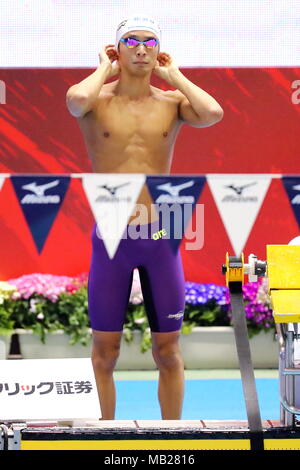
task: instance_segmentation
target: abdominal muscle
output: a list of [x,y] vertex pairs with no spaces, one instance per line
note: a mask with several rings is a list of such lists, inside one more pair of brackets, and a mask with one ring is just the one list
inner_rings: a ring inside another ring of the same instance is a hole
[[[142,188],[133,210],[128,220],[128,224],[131,225],[145,224],[153,222],[158,220],[158,215],[156,210],[155,205],[146,184],[143,184]],[[120,167],[114,168],[105,168],[101,165],[97,164],[94,159],[92,164],[93,172],[98,173],[121,173],[119,174],[141,173],[147,175],[170,174],[169,168],[165,168],[162,172],[161,168],[146,167],[148,168],[141,167],[140,172],[133,168],[133,166],[129,164],[128,165],[124,164]]]

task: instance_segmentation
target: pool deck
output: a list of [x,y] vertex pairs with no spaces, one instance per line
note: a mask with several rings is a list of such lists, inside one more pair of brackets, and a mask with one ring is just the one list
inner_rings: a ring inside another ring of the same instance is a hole
[[[217,369],[202,369],[200,370],[185,370],[185,380],[197,380],[204,379],[202,380],[213,379],[241,379],[240,371],[237,369],[225,369],[221,370]],[[158,370],[131,370],[129,371],[115,371],[114,376],[115,380],[158,380]],[[273,379],[278,379],[278,369],[256,369],[254,372],[256,378]]]

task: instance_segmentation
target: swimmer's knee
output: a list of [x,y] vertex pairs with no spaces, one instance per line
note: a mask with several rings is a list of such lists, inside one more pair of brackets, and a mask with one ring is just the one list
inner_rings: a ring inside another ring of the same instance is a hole
[[120,348],[116,347],[99,349],[93,348],[92,351],[92,358],[91,356],[93,368],[97,371],[101,372],[112,372],[116,365],[119,356]]
[[167,343],[163,344],[157,343],[153,343],[152,350],[152,354],[158,368],[171,369],[177,368],[178,366],[182,366],[183,362],[180,349],[179,344],[173,342],[169,344]]
[[92,363],[94,368],[98,369],[107,370],[113,369],[118,359],[120,352],[121,333],[117,332],[97,332],[93,331],[92,359]]

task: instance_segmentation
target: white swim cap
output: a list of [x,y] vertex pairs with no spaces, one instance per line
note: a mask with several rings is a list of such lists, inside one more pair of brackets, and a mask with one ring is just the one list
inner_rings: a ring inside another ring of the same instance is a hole
[[149,31],[155,35],[160,42],[161,40],[161,31],[159,25],[156,20],[145,15],[134,15],[122,21],[118,26],[116,34],[116,40],[115,45],[118,50],[118,45],[120,40],[124,34],[131,31],[138,30],[142,30]]

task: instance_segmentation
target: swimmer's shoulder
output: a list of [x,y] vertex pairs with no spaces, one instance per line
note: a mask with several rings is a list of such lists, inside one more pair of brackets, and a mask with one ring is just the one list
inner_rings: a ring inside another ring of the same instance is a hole
[[99,112],[98,111],[99,106],[104,107],[115,95],[113,90],[115,85],[113,84],[116,82],[111,82],[109,83],[103,84],[100,91],[89,112],[87,113],[83,116],[77,119],[81,122],[81,121],[85,121],[91,119],[93,119],[95,113]]
[[153,93],[154,94],[152,95],[165,100],[168,102],[173,103],[178,105],[181,100],[181,93],[177,90],[165,90],[152,86],[151,85],[151,89]]
[[115,96],[115,92],[114,92],[117,81],[113,81],[115,82],[111,82],[103,84],[103,86],[102,86],[98,96],[98,101],[101,101],[110,99],[114,97]]

